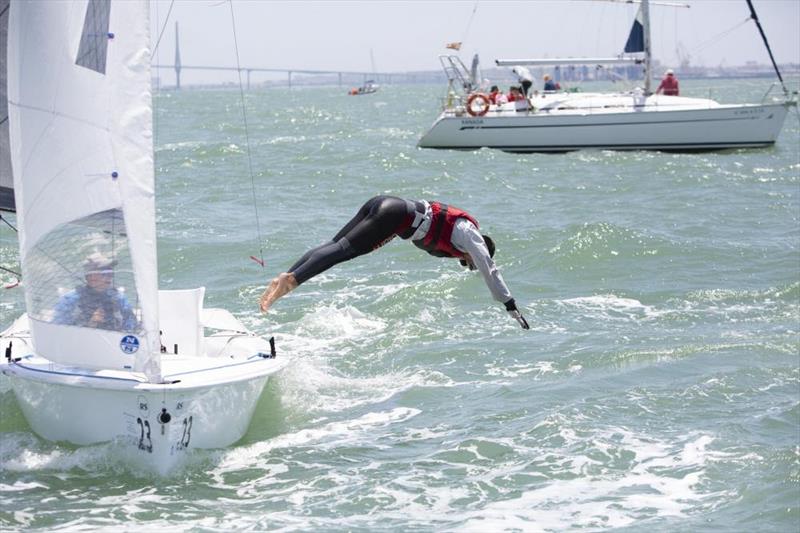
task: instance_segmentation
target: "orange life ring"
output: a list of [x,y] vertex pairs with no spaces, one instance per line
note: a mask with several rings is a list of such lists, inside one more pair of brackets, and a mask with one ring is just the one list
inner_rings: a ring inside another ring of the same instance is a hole
[[[467,113],[473,116],[481,116],[485,115],[488,111],[490,106],[490,101],[488,96],[482,93],[474,93],[470,95],[467,101],[466,106]],[[477,100],[481,100],[482,102],[481,106],[478,110],[474,110],[472,104]]]

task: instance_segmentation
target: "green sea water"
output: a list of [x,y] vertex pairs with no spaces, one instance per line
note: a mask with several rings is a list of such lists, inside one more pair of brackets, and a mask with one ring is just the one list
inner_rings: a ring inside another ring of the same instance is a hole
[[[238,90],[161,91],[155,99],[158,248],[161,288],[207,287],[206,306],[227,308],[257,333],[276,336],[279,356],[294,357],[293,363],[268,384],[245,439],[225,450],[194,450],[186,464],[167,478],[142,472],[113,444],[79,447],[41,440],[29,428],[4,377],[0,375],[0,528],[4,531],[63,530],[502,531],[620,530],[629,531],[797,531],[800,526],[800,126],[792,110],[775,148],[694,154],[594,151],[549,155],[419,150],[415,142],[434,120],[443,90],[437,86],[385,86],[377,94],[350,98],[342,87],[254,90],[245,94],[253,173],[251,178]],[[262,316],[256,302],[266,283],[308,249],[330,238],[369,197],[378,194],[445,201],[471,211],[497,243],[496,261],[532,328],[524,332],[492,298],[479,276],[397,240],[374,253],[336,267],[306,283]],[[768,80],[682,81],[683,93],[731,102],[760,101]],[[0,329],[24,311],[23,288],[0,292]],[[0,227],[0,265],[17,268],[16,234]],[[264,252],[265,269],[249,259]]]

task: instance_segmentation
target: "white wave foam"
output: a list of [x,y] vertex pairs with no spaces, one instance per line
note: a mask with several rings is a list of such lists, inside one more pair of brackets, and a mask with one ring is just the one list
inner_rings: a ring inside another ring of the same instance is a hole
[[579,309],[590,316],[607,320],[632,320],[646,318],[653,318],[665,314],[651,306],[645,305],[636,299],[620,297],[612,294],[575,298],[557,301],[559,304]]
[[[458,451],[470,451],[469,467],[459,485],[442,486],[415,472],[398,476],[393,487],[375,487],[376,492],[390,494],[392,503],[370,517],[373,524],[390,519],[447,522],[464,531],[558,531],[574,528],[615,528],[640,523],[642,517],[682,517],[701,508],[707,510],[734,496],[731,492],[704,492],[703,482],[708,464],[727,455],[706,449],[713,439],[710,435],[701,434],[688,437],[682,445],[638,435],[624,428],[614,428],[588,439],[572,428],[558,427],[557,432],[566,443],[557,449],[523,446],[511,439],[481,439],[482,443],[513,450],[515,459],[511,462],[488,460],[475,445],[456,447]],[[505,488],[509,479],[526,476],[534,477],[533,487],[509,493]],[[631,457],[629,467],[613,465],[623,457]],[[519,460],[521,456],[531,458],[531,464]],[[597,454],[608,457],[604,462],[599,460]],[[465,501],[478,500],[465,508]],[[547,474],[546,464],[555,469]],[[425,495],[424,500],[418,497],[421,490]]]
[[514,378],[530,374],[533,374],[534,381],[538,381],[547,374],[557,374],[561,372],[556,366],[555,361],[537,361],[527,364],[504,364],[500,365],[490,364],[486,366],[486,375],[491,376],[499,376],[505,378]]
[[376,433],[382,428],[407,421],[422,412],[413,408],[399,407],[388,411],[372,412],[355,419],[331,422],[320,427],[304,429],[281,435],[272,439],[229,450],[221,451],[221,460],[213,474],[219,479],[219,474],[250,468],[259,463],[260,459],[276,450],[298,446],[306,446],[312,444],[318,449],[329,449],[350,444],[363,443],[365,438],[374,442]]
[[316,357],[299,358],[279,375],[278,380],[282,392],[281,401],[289,410],[305,413],[332,413],[345,411],[359,406],[383,402],[403,391],[416,387],[434,386],[438,387],[454,385],[453,381],[439,372],[422,369],[392,372],[372,377],[350,377],[341,375],[332,369],[323,358]]
[[298,334],[304,335],[309,339],[317,339],[327,343],[336,342],[343,339],[351,340],[379,332],[386,328],[386,322],[380,319],[368,316],[352,306],[347,306],[340,308],[332,305],[328,305],[316,309],[302,318]]

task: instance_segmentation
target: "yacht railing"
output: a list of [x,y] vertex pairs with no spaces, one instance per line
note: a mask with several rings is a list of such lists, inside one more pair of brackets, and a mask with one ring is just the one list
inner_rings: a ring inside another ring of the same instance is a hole
[[474,88],[469,70],[459,57],[454,55],[440,55],[439,60],[448,81],[447,92],[447,96],[441,100],[443,110],[453,110],[457,107],[464,106],[468,95],[472,92]]
[[[649,113],[664,111],[702,109],[710,109],[714,107],[710,98],[707,107],[688,106],[684,104],[668,104],[653,102],[642,105],[634,102],[626,103],[615,103],[599,105],[571,105],[567,102],[540,107],[535,107],[535,101],[530,101],[530,106],[527,110],[501,106],[491,105],[488,112],[485,116],[515,116],[519,113],[528,114],[545,114],[570,112],[576,114],[605,114],[617,112],[630,112],[634,109]],[[446,115],[471,117],[466,111],[465,101],[467,97],[463,96],[450,94],[448,98],[441,99],[442,108]]]

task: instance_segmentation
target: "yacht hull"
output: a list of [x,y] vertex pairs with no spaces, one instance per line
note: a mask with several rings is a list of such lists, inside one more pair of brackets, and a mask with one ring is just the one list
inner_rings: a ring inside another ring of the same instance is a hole
[[484,147],[519,153],[542,152],[563,152],[584,149],[697,151],[737,148],[770,146],[775,143],[788,110],[788,105],[782,103],[764,105],[722,106],[705,109],[582,113],[578,112],[537,112],[519,111],[508,113],[491,112],[481,117],[457,116],[451,111],[445,111],[418,143],[418,147],[444,149],[476,149]]

